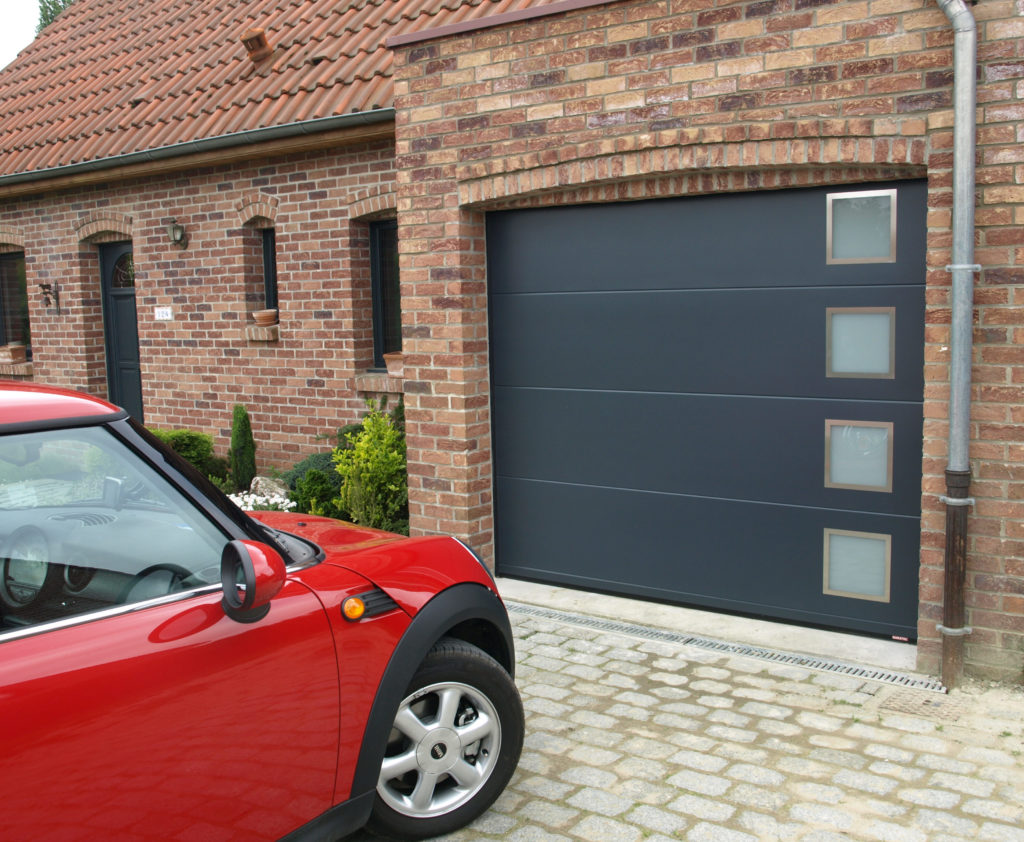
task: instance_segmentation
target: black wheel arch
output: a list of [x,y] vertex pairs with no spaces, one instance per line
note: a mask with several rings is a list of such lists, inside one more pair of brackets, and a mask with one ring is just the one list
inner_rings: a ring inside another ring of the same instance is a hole
[[416,614],[392,654],[379,685],[366,726],[353,780],[350,798],[356,798],[366,793],[375,791],[388,736],[400,703],[414,674],[432,647],[443,637],[453,637],[477,646],[497,661],[514,678],[514,646],[511,627],[505,607],[494,593],[481,584],[465,583],[450,587],[436,596]]

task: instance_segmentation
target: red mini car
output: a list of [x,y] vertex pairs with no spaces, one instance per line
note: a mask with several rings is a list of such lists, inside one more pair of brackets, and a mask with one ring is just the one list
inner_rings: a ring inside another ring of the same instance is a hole
[[309,515],[263,512],[248,516],[124,412],[100,400],[68,391],[10,382],[0,384],[0,719],[3,723],[0,838],[15,840],[329,840],[363,827],[390,838],[423,838],[450,832],[481,814],[504,789],[518,762],[523,736],[523,709],[513,681],[514,651],[508,616],[486,569],[460,541],[443,537],[406,538]]

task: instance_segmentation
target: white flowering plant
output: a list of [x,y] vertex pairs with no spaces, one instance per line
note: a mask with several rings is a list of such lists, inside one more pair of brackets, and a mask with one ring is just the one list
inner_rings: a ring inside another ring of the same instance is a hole
[[249,492],[243,492],[228,495],[233,502],[245,511],[289,511],[295,508],[296,503],[285,496],[274,494],[256,494]]

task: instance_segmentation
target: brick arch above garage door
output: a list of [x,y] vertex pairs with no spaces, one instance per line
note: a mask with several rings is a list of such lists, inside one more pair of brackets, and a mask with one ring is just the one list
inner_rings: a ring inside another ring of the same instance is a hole
[[[458,193],[461,206],[492,206],[544,194],[545,202],[564,203],[642,199],[724,191],[751,190],[922,177],[931,166],[929,146],[925,140],[899,137],[838,137],[754,141],[741,143],[717,142],[695,128],[672,143],[670,133],[642,149],[611,151],[596,143],[563,153],[555,164],[537,152],[507,160],[499,173],[490,170],[491,165],[471,164],[460,167]],[[949,163],[942,159],[940,170]]]
[[[926,185],[916,181],[491,213],[487,224],[495,473],[497,572],[508,575],[908,638],[916,637],[921,484]],[[827,264],[825,220],[828,194],[896,188],[898,245],[894,262]],[[830,313],[890,320],[894,370],[891,376],[829,376],[826,357]],[[864,488],[827,473],[829,462],[857,453],[862,438],[869,449],[886,441],[894,454],[881,488]]]

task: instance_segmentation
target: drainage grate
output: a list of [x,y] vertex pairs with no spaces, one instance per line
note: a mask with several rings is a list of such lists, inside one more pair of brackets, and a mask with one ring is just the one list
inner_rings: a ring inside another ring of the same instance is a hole
[[645,626],[625,623],[507,601],[508,610],[514,613],[648,639],[698,647],[702,649],[747,657],[820,671],[840,674],[903,687],[946,693],[946,689],[938,680],[823,658],[732,643]]

